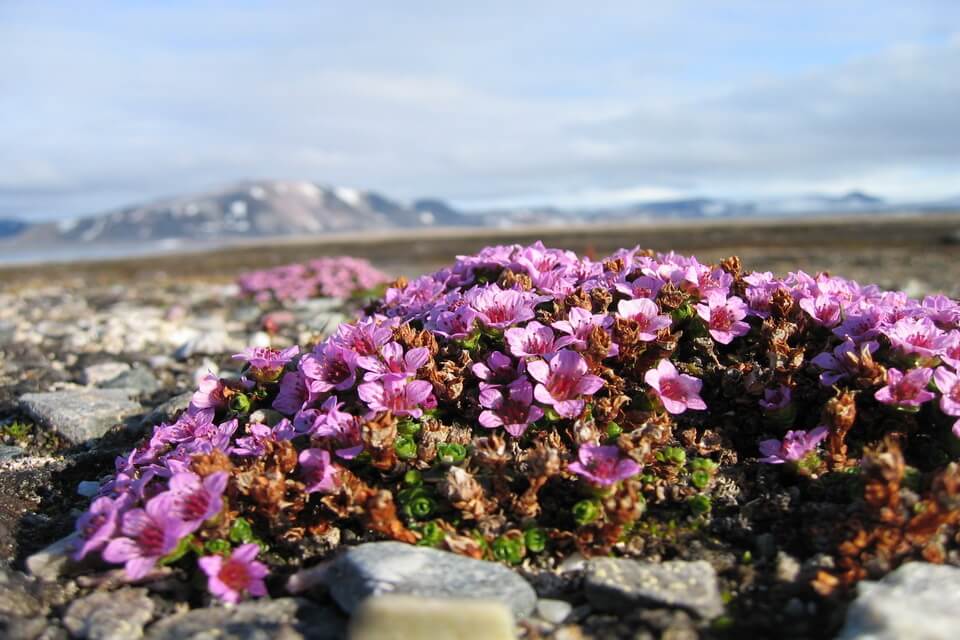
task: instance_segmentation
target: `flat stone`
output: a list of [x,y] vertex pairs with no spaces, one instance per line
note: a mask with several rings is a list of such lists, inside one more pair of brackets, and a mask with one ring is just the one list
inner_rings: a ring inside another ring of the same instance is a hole
[[113,379],[130,370],[130,365],[124,362],[109,361],[111,362],[104,362],[85,367],[83,371],[83,384],[96,386]]
[[118,389],[132,389],[141,397],[149,396],[159,390],[161,386],[160,382],[154,374],[148,369],[144,367],[134,367],[106,381],[99,385],[101,388]]
[[368,597],[389,594],[402,594],[433,598],[475,598],[499,600],[509,606],[517,618],[525,617],[533,611],[536,603],[536,595],[532,587],[520,576],[506,567],[496,563],[473,559],[440,550],[390,541],[363,544],[349,549],[334,560],[325,576],[325,580],[334,599],[344,610],[351,613]]
[[680,608],[692,612],[704,619],[713,619],[723,613],[723,605],[715,571],[707,561],[672,561],[660,563],[649,563],[617,558],[594,558],[588,562],[583,580],[586,596],[595,609],[607,612],[622,613],[640,606]]
[[958,637],[957,612],[960,608],[960,568],[917,562],[912,562],[903,565],[879,581],[858,583],[858,596],[848,607],[845,625],[838,636],[838,640],[893,640],[903,638],[914,640],[951,640]]
[[12,570],[0,569],[0,617],[9,618],[27,618],[42,615],[45,608],[40,601],[31,591],[29,582],[23,574]]
[[542,619],[553,624],[562,624],[570,614],[573,608],[571,604],[563,600],[542,598],[537,601],[536,608],[537,615]]
[[320,607],[306,600],[297,598],[279,598],[244,602],[233,607],[213,607],[197,609],[165,618],[150,627],[146,634],[147,640],[330,640],[343,638],[345,622],[332,608]]
[[359,607],[351,620],[349,631],[349,640],[512,640],[516,637],[514,621],[510,609],[501,601],[474,599],[469,600],[444,598],[430,599],[401,595],[385,595],[366,599]]
[[30,575],[45,581],[54,581],[66,572],[73,563],[71,556],[77,536],[75,532],[55,542],[43,549],[27,557],[25,564]]
[[13,460],[22,456],[25,455],[25,450],[21,447],[5,445],[0,445],[0,462],[7,460]]
[[153,618],[154,602],[148,597],[145,589],[127,588],[112,592],[95,592],[72,602],[67,609],[63,619],[63,624],[74,637],[89,640],[135,640],[143,636],[143,627]]
[[103,436],[112,427],[127,418],[142,412],[141,404],[130,400],[128,391],[119,389],[80,389],[26,394],[20,397],[20,407],[42,425],[58,433],[73,442],[80,443]]

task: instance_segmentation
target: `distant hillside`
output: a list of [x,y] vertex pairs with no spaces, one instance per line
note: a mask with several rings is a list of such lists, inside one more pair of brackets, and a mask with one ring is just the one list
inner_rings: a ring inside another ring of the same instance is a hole
[[425,227],[435,225],[440,220],[446,225],[461,224],[458,214],[439,201],[433,201],[436,212],[405,206],[374,192],[337,187],[333,188],[310,182],[267,181],[248,181],[210,192],[170,198],[127,207],[102,214],[33,226],[17,240],[29,243],[113,244],[118,242],[217,241],[253,237],[305,235],[370,229]]

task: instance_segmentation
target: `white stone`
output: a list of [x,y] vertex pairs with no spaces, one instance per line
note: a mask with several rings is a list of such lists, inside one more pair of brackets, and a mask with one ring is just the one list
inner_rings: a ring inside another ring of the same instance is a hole
[[510,609],[502,603],[494,600],[430,599],[397,595],[384,595],[366,600],[357,611],[351,621],[349,632],[350,640],[510,640],[516,638],[513,619]]

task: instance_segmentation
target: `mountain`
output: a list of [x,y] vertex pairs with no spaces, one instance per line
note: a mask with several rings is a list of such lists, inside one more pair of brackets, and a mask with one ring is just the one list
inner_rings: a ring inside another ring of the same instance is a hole
[[[327,186],[305,181],[246,181],[213,191],[164,199],[145,204],[130,206],[101,214],[34,226],[17,239],[29,243],[111,244],[121,242],[221,242],[239,238],[322,234],[332,232],[433,226],[437,217],[426,216],[424,211],[398,203],[372,191]],[[447,206],[440,217],[448,224],[453,224],[458,214]]]
[[28,227],[28,224],[22,221],[14,219],[0,219],[0,238],[3,238],[17,235],[23,231]]

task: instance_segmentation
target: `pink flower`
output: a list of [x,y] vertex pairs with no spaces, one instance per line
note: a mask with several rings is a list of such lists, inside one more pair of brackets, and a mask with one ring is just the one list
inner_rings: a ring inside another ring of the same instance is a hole
[[785,408],[789,406],[792,398],[791,388],[781,385],[775,389],[764,389],[764,398],[758,401],[759,406],[766,411],[777,411]]
[[478,420],[483,427],[490,429],[502,427],[511,435],[515,437],[521,437],[530,424],[543,417],[543,411],[537,406],[532,404],[533,396],[533,387],[524,377],[516,380],[506,388],[507,396],[501,388],[490,387],[480,392],[480,404],[485,409],[480,415]]
[[314,393],[324,393],[333,390],[343,391],[352,387],[356,381],[357,353],[345,348],[334,342],[328,341],[317,346],[313,353],[305,356],[300,360],[299,367],[305,378],[307,388]]
[[603,380],[599,377],[588,373],[587,363],[580,354],[569,350],[561,350],[548,360],[549,365],[542,360],[531,361],[528,365],[529,374],[538,382],[534,391],[535,398],[541,403],[551,405],[561,417],[576,418],[583,410],[585,403],[579,396],[595,394],[603,385]]
[[[934,379],[937,387],[942,393],[940,400],[940,408],[943,413],[950,416],[960,416],[960,375],[944,367],[939,367],[934,374]],[[960,420],[957,420],[952,427],[953,434],[960,439]]]
[[905,317],[898,320],[891,326],[884,330],[885,335],[890,339],[891,344],[905,354],[915,354],[922,357],[934,357],[948,342],[948,336],[935,325],[933,321],[928,318]]
[[413,418],[420,418],[423,414],[422,407],[431,408],[436,407],[436,399],[433,395],[431,382],[388,376],[380,380],[368,382],[359,385],[358,392],[360,399],[364,401],[372,412],[390,411],[394,416],[409,416]]
[[193,395],[191,399],[191,409],[199,410],[208,409],[216,409],[224,407],[228,404],[224,394],[225,386],[218,376],[209,371],[205,376],[201,378],[198,385],[198,389]]
[[[613,318],[605,314],[594,314],[580,307],[573,307],[569,311],[567,320],[554,321],[551,326],[559,331],[568,335],[560,338],[554,345],[558,348],[569,346],[578,351],[584,351],[587,347],[587,341],[594,328],[598,327],[607,330],[612,323]],[[619,349],[615,343],[611,343],[610,351],[607,355],[611,357],[617,355]]]
[[520,360],[516,367],[511,357],[498,351],[493,351],[484,362],[479,362],[472,365],[471,370],[476,377],[481,380],[480,387],[481,392],[486,388],[499,386],[511,383],[526,371],[525,360]]
[[430,358],[430,350],[425,347],[414,348],[404,354],[402,346],[396,342],[391,342],[381,347],[379,356],[361,356],[357,358],[357,365],[368,372],[364,377],[365,381],[377,380],[389,374],[397,374],[405,377],[415,376],[419,368],[425,365]]
[[265,347],[250,347],[238,354],[234,354],[231,358],[244,360],[249,363],[252,377],[260,381],[268,382],[278,378],[283,369],[299,352],[299,347],[295,345],[281,351],[276,349]]
[[736,337],[744,335],[749,332],[750,326],[742,320],[746,317],[747,306],[740,298],[735,296],[728,298],[722,293],[712,293],[708,295],[706,304],[697,304],[696,309],[697,313],[706,323],[710,334],[714,340],[722,344],[729,344]]
[[103,551],[102,556],[105,561],[117,564],[124,563],[127,576],[131,580],[139,580],[148,574],[159,559],[171,552],[188,530],[184,522],[170,515],[169,502],[164,498],[154,498],[147,503],[145,509],[133,509],[123,514],[121,532],[123,536],[111,540]]
[[821,293],[813,297],[804,297],[799,300],[799,305],[817,324],[827,327],[833,327],[840,323],[841,317],[841,308],[839,302],[832,296]]
[[285,415],[293,415],[302,409],[309,397],[309,392],[306,386],[305,377],[298,371],[285,373],[281,379],[277,395],[272,404],[273,409]]
[[579,461],[568,464],[568,469],[595,484],[602,486],[608,486],[638,474],[641,469],[640,465],[630,458],[621,458],[618,446],[599,446],[586,444],[579,447],[578,454]]
[[556,350],[554,329],[533,320],[523,327],[516,327],[506,330],[504,335],[512,355],[517,357],[538,356],[551,356]]
[[381,347],[392,339],[392,328],[396,325],[396,320],[384,321],[383,316],[371,318],[364,319],[354,324],[344,323],[339,326],[336,333],[335,340],[342,346],[361,356],[369,356],[376,355]]
[[100,549],[106,544],[116,531],[118,518],[121,510],[127,506],[130,500],[125,497],[114,499],[105,496],[94,499],[88,510],[77,520],[76,527],[81,543],[73,555],[73,559],[79,561],[90,552]]
[[302,469],[302,476],[306,486],[306,493],[318,492],[329,493],[334,491],[338,485],[337,468],[332,464],[330,454],[327,450],[313,448],[302,451],[299,455],[298,460]]
[[615,284],[615,288],[619,291],[633,298],[647,298],[652,300],[656,298],[664,282],[658,278],[646,275],[641,275],[630,282],[625,279],[620,281]]
[[278,442],[292,439],[298,434],[288,419],[284,418],[273,427],[260,423],[247,424],[247,436],[237,438],[236,445],[230,451],[231,455],[246,456],[259,456],[264,454],[267,442]]
[[764,440],[759,443],[760,452],[764,457],[759,461],[770,464],[781,464],[787,462],[794,462],[800,460],[816,448],[819,443],[827,437],[828,429],[822,425],[808,432],[803,430],[789,431],[782,441],[775,439]]
[[702,410],[706,409],[706,405],[699,395],[702,384],[701,380],[692,376],[679,373],[673,364],[667,359],[662,359],[656,368],[647,371],[644,377],[645,382],[654,389],[667,411],[672,414],[680,414],[688,409]]
[[845,342],[837,346],[832,352],[822,352],[810,361],[823,370],[819,378],[822,385],[829,386],[852,375],[858,375],[861,369],[861,365],[868,359],[872,359],[872,354],[878,350],[879,346],[876,341],[868,341],[858,345],[849,336]]
[[623,300],[618,303],[617,316],[634,321],[638,326],[638,338],[642,341],[648,342],[656,340],[659,331],[671,325],[671,318],[667,315],[661,314],[658,305],[652,300],[643,298],[628,300]]
[[336,450],[336,454],[343,459],[352,459],[363,450],[361,422],[359,418],[347,412],[341,411],[343,403],[339,402],[336,396],[332,396],[325,401],[320,410],[310,409],[300,412],[295,419],[295,427],[298,433],[307,433],[318,438],[328,438],[341,447]]
[[256,543],[247,543],[236,548],[228,559],[218,555],[205,556],[198,559],[198,564],[208,577],[208,590],[215,596],[225,602],[236,604],[244,592],[256,597],[267,596],[264,579],[269,572],[265,564],[255,560],[260,550]]
[[204,521],[217,515],[222,509],[222,495],[229,479],[229,474],[223,470],[211,474],[202,479],[193,472],[176,473],[169,479],[169,490],[159,495],[167,498],[168,512],[169,517],[177,518],[186,524],[187,531],[194,531],[201,526]]
[[887,385],[876,391],[875,396],[876,400],[882,403],[902,407],[915,407],[934,398],[934,394],[926,389],[933,374],[932,368],[914,368],[904,373],[894,368],[887,369],[886,377]]
[[464,300],[477,312],[477,317],[481,323],[490,328],[501,329],[530,320],[534,317],[534,306],[542,300],[538,295],[513,289],[504,290],[495,284],[471,288],[464,296]]

